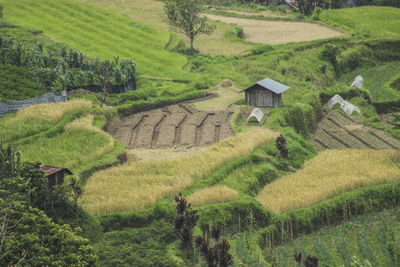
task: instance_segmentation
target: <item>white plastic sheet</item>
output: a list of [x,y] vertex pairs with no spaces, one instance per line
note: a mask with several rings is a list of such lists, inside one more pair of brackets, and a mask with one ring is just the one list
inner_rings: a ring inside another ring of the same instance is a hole
[[248,122],[251,117],[255,117],[259,123],[260,121],[261,123],[262,118],[263,120],[264,115],[262,111],[258,108],[254,108],[251,113],[247,119]]
[[360,75],[356,77],[350,87],[355,87],[359,89],[362,89],[363,85],[363,81],[364,81],[363,77]]
[[351,115],[354,111],[358,113],[362,113],[361,112],[358,107],[344,100],[343,99],[340,95],[337,94],[331,98],[328,102],[329,109],[330,108],[332,108],[335,104],[339,104],[341,109],[348,114]]

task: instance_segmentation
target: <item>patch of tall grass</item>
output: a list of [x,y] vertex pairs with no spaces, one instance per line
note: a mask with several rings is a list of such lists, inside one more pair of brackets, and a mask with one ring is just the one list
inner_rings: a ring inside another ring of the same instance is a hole
[[400,181],[400,151],[353,150],[326,150],[314,158],[306,162],[303,169],[293,174],[280,178],[269,184],[257,195],[256,200],[260,202],[265,208],[277,212],[284,212],[308,206],[322,201],[338,195],[344,192],[371,185]]
[[239,198],[238,192],[226,186],[217,185],[212,187],[202,189],[193,193],[186,198],[188,202],[192,204],[194,207],[205,206],[203,205],[228,202]]
[[21,145],[16,148],[21,154],[24,161],[38,161],[43,164],[67,167],[77,174],[85,168],[85,165],[97,160],[107,153],[114,149],[114,139],[109,135],[93,125],[93,115],[87,115],[87,116],[76,120],[68,124],[64,127],[64,131],[60,134],[49,138],[44,136],[37,139],[30,143]]
[[79,110],[89,110],[92,106],[91,102],[79,99],[66,102],[35,105],[30,106],[24,109],[19,110],[16,114],[10,114],[0,118],[0,132],[1,142],[6,143],[17,141],[19,139],[33,135],[46,130],[52,127],[66,115]]
[[148,208],[154,205],[156,201],[164,198],[173,196],[177,192],[182,191],[187,188],[195,182],[203,178],[215,169],[228,162],[240,157],[248,154],[253,150],[258,147],[274,141],[277,133],[268,129],[260,129],[249,132],[240,133],[233,137],[228,138],[217,144],[212,145],[206,150],[183,158],[168,160],[131,162],[95,173],[90,179],[85,187],[85,194],[82,199],[82,204],[91,214],[100,215],[138,210]]

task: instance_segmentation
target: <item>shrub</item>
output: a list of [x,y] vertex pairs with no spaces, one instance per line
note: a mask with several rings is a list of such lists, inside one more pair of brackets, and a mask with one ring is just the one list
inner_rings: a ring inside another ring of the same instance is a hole
[[315,116],[313,110],[313,109],[310,105],[301,103],[295,103],[295,104],[289,107],[288,110],[288,115],[286,116],[286,120],[288,124],[294,128],[297,132],[303,135],[305,135],[312,129],[315,122]]
[[313,20],[318,20],[320,19],[320,15],[322,10],[320,7],[316,7],[313,12],[311,18]]

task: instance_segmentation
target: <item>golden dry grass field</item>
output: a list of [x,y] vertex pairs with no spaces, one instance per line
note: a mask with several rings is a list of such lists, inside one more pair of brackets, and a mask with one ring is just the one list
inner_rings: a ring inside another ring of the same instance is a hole
[[66,115],[72,112],[80,110],[89,110],[92,106],[92,102],[81,100],[73,100],[68,102],[58,103],[53,103],[34,105],[18,111],[15,115],[13,114],[0,118],[0,133],[1,141],[5,143],[11,142],[12,143],[26,137],[34,135],[38,133],[49,129],[62,119]]
[[60,120],[66,114],[76,110],[82,109],[89,110],[92,106],[92,102],[84,100],[75,99],[70,101],[58,103],[53,103],[34,105],[28,107],[20,110],[16,114],[16,120],[40,119],[42,120],[55,122]]
[[75,174],[77,174],[91,164],[102,158],[115,149],[115,141],[109,134],[94,126],[93,125],[94,116],[90,114],[66,124],[62,132],[52,137],[42,136],[31,142],[16,146],[21,153],[22,160],[30,161],[34,162],[38,161],[46,165],[62,166],[70,169]]
[[98,215],[110,214],[118,212],[126,212],[148,208],[154,205],[156,201],[164,198],[173,196],[177,192],[182,191],[192,185],[194,181],[203,177],[214,169],[226,163],[239,157],[247,155],[256,148],[260,146],[274,141],[277,133],[268,129],[261,129],[244,133],[240,133],[233,137],[228,138],[219,143],[215,144],[200,152],[189,156],[176,159],[165,160],[143,161],[128,162],[128,163],[95,173],[89,180],[84,189],[85,193],[81,202],[85,209],[89,211],[91,214]]
[[371,185],[395,182],[400,180],[400,151],[388,150],[381,151],[373,150],[327,150],[305,163],[303,169],[293,174],[280,178],[269,184],[257,195],[256,199],[267,209],[279,213],[309,206],[338,195],[344,192]]
[[212,187],[202,189],[193,193],[186,198],[188,202],[192,204],[195,207],[212,204],[228,202],[239,198],[238,192],[226,186],[221,185],[217,185]]

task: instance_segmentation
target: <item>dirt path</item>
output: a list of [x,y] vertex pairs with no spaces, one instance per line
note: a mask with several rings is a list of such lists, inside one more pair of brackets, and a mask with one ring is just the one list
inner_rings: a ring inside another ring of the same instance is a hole
[[245,35],[245,40],[256,43],[270,44],[270,45],[287,43],[292,42],[298,42],[329,38],[340,36],[342,35],[342,33],[327,27],[318,24],[303,22],[270,21],[249,19],[228,17],[210,14],[204,14],[209,19],[237,25],[243,28]]

